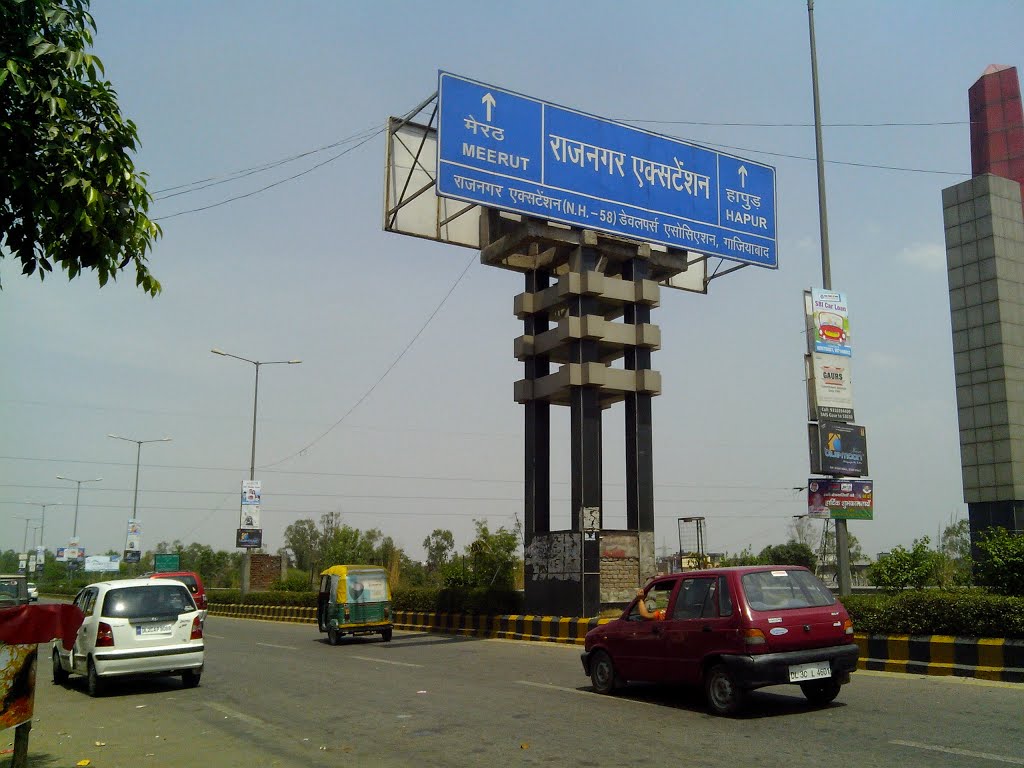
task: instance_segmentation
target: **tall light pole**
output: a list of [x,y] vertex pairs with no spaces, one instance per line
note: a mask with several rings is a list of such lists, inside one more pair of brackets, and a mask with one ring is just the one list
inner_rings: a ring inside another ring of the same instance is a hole
[[51,503],[44,503],[29,501],[25,503],[32,505],[39,506],[41,507],[40,546],[45,547],[44,541],[45,529],[45,511],[48,506],[59,506],[63,504],[61,502]]
[[14,519],[25,520],[25,527],[23,539],[23,546],[21,552],[23,553],[27,552],[27,540],[28,536],[29,522],[34,521],[36,518],[24,517],[18,517]]
[[[292,365],[303,362],[296,359],[288,360],[258,361],[227,353],[219,349],[215,348],[210,351],[217,355],[234,358],[254,365],[255,369],[255,380],[253,412],[250,471],[249,477],[250,481],[254,481],[255,467],[256,433],[257,419],[259,372],[261,365],[286,364]],[[244,595],[248,592],[251,557],[250,548],[246,548],[244,554],[244,561],[241,585],[241,591]]]
[[135,443],[137,444],[137,457],[135,479],[132,514],[132,519],[137,519],[137,501],[138,489],[139,469],[141,453],[141,445],[145,443],[163,442],[172,441],[171,437],[165,437],[157,439],[145,440],[138,440],[107,433],[109,438],[117,439]]
[[57,475],[56,478],[62,480],[77,483],[75,508],[72,538],[77,538],[77,526],[79,503],[81,484],[88,482],[100,482],[104,478],[100,477],[93,479],[75,479],[67,477],[61,475]]
[[[813,99],[815,127],[817,177],[819,206],[819,225],[821,241],[821,254],[823,289],[832,290],[825,185],[824,163],[818,79],[814,25],[814,0],[807,0],[809,27]],[[843,519],[835,519],[836,534],[837,582],[840,596],[847,596],[851,594],[851,586],[847,521]]]

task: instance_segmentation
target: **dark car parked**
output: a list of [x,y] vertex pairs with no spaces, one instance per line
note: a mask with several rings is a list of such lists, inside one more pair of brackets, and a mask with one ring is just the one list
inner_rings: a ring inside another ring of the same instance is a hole
[[823,705],[833,701],[856,667],[859,649],[853,641],[853,626],[845,609],[822,582],[805,568],[793,566],[745,566],[702,570],[657,577],[644,589],[647,606],[665,618],[645,619],[640,613],[638,596],[618,618],[587,633],[582,663],[597,693],[609,693],[629,681],[680,683],[703,687],[711,713],[728,716],[740,711],[749,690],[777,684],[797,684],[811,704]]

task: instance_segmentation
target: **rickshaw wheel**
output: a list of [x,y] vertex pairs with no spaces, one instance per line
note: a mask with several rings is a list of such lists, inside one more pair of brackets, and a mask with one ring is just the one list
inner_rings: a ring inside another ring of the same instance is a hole
[[382,635],[384,642],[390,642],[392,638],[393,628],[391,627],[387,627],[382,631]]
[[333,628],[328,628],[327,632],[329,644],[335,646],[339,644],[340,638],[340,634],[337,629]]

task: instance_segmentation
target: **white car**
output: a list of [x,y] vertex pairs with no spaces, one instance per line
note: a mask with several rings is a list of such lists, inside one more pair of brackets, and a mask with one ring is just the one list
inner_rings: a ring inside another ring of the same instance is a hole
[[37,585],[34,583],[28,583],[27,587],[29,599],[32,602],[38,601],[39,595]]
[[72,673],[87,676],[89,695],[100,696],[111,678],[141,675],[181,675],[184,687],[191,688],[199,684],[204,662],[203,620],[187,587],[179,582],[160,579],[126,579],[91,584],[80,591],[73,602],[86,616],[70,651],[65,650],[59,639],[54,641],[52,651],[53,679],[55,684],[64,684]]

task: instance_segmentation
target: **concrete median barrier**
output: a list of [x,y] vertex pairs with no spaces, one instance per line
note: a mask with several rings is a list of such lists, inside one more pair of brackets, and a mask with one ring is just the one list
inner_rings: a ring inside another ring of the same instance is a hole
[[[860,649],[859,669],[928,675],[969,677],[998,681],[1024,683],[1024,640],[942,636],[870,635],[857,634],[854,638]],[[582,645],[588,630],[610,620],[594,618],[570,618],[528,615],[483,615],[395,611],[394,628],[409,631],[423,631],[486,638],[509,639]],[[316,624],[316,608],[306,607],[215,604],[209,606],[209,615],[311,624]]]

